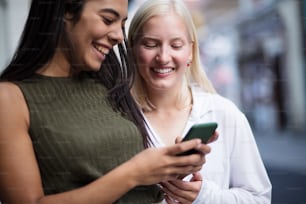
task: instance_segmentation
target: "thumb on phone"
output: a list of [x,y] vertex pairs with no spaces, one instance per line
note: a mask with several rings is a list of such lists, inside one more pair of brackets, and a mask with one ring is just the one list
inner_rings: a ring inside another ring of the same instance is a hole
[[219,134],[216,130],[213,135],[212,134],[212,138],[211,136],[210,138],[207,142],[207,144],[211,143],[217,140],[219,136]]

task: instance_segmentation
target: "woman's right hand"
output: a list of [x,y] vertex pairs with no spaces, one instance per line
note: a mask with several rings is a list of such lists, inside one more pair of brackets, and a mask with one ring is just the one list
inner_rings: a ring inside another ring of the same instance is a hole
[[[136,185],[146,185],[155,184],[164,181],[174,180],[178,178],[179,175],[185,175],[199,171],[202,167],[205,162],[205,155],[211,151],[210,147],[208,145],[202,144],[200,139],[194,139],[192,140],[165,147],[157,148],[148,148],[136,155],[130,160],[125,164],[130,166],[131,169],[135,169],[130,171],[131,175],[135,179]],[[198,154],[194,154],[186,156],[178,156],[176,155],[191,149],[196,149],[202,153]]]

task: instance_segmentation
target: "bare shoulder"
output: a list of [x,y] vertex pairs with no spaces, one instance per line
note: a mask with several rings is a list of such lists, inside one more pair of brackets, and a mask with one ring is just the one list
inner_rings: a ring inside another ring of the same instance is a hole
[[22,94],[20,90],[16,84],[9,82],[0,82],[0,98],[3,103],[3,99],[4,101],[4,102],[9,99],[14,99],[16,97],[21,98],[19,97],[23,95]]
[[0,82],[0,120],[4,118],[6,119],[6,121],[11,119],[14,120],[24,120],[23,122],[29,121],[28,120],[28,111],[26,103],[22,93],[18,86],[16,84],[9,82]]

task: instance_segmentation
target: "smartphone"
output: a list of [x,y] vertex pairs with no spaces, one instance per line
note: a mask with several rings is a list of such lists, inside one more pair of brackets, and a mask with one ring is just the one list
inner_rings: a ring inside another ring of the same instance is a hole
[[[186,135],[183,139],[182,141],[186,141],[192,139],[199,138],[203,141],[201,142],[206,144],[207,142],[211,137],[214,133],[218,125],[216,122],[211,122],[209,123],[205,123],[197,124],[193,125]],[[198,151],[194,149],[190,149],[192,150],[189,150],[178,155],[188,155],[198,153]]]

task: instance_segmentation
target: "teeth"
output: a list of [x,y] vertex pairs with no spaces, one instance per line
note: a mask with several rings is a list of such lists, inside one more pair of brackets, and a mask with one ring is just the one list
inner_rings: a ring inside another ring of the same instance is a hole
[[153,68],[153,71],[159,73],[163,74],[172,72],[174,70],[171,68],[163,69],[159,69],[155,68],[154,70]]
[[109,50],[101,46],[99,46],[95,44],[94,46],[98,51],[104,55],[107,55],[109,51]]

